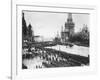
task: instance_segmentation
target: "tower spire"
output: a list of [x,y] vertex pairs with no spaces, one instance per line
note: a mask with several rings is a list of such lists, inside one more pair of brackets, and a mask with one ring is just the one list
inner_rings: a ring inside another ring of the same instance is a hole
[[68,18],[71,19],[72,19],[72,13],[68,13]]
[[72,13],[68,13],[68,17],[67,21],[70,22],[72,22]]

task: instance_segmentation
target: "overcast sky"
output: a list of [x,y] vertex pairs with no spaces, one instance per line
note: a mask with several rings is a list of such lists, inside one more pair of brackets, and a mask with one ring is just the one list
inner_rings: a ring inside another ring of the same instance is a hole
[[[23,11],[24,13],[27,26],[29,25],[29,22],[32,26],[33,31],[34,29],[34,34],[37,35],[43,36],[45,38],[52,38],[56,36],[57,34],[58,31],[60,35],[62,25],[64,29],[64,25],[67,20],[68,14],[69,13],[55,13],[41,12],[33,12]],[[79,31],[83,26],[83,24],[84,24],[88,25],[86,26],[89,27],[89,14],[72,14],[73,21],[75,24],[75,32]]]

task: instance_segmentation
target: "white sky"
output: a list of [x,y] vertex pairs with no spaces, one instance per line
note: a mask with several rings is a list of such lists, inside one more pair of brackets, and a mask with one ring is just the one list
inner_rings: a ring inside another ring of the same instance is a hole
[[[33,12],[23,11],[24,13],[27,26],[29,25],[29,22],[32,26],[33,31],[34,29],[34,34],[37,35],[43,36],[45,38],[53,38],[57,35],[57,31],[58,31],[60,35],[62,25],[64,27],[65,22],[67,21],[68,13],[55,13],[41,12]],[[87,27],[89,27],[89,15],[87,14],[72,14],[73,21],[75,24],[75,30],[76,32],[80,30],[81,27],[82,29],[83,25],[83,24],[87,24]]]

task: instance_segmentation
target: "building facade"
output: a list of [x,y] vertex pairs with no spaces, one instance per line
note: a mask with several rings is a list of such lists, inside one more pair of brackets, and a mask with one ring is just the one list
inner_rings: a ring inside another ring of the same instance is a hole
[[67,23],[66,21],[65,23],[64,28],[64,30],[62,26],[61,37],[61,41],[64,42],[68,41],[69,37],[73,35],[74,33],[74,27],[75,25],[72,18],[72,13],[68,13]]
[[25,17],[23,12],[22,15],[22,44],[24,45],[25,42],[30,42],[34,41],[34,37],[33,39],[34,33],[33,35],[34,31],[32,29],[32,27],[30,23],[27,27]]

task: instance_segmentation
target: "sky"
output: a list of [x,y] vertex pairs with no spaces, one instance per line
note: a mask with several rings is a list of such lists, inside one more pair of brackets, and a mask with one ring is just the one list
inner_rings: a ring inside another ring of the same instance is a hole
[[[25,18],[27,26],[30,24],[32,25],[32,29],[34,30],[34,35],[38,35],[41,36],[46,39],[55,38],[53,37],[57,36],[57,31],[59,34],[60,36],[61,29],[63,25],[63,28],[65,28],[64,24],[66,23],[64,22],[67,22],[68,13],[58,13],[44,12],[38,12],[30,11],[32,12],[28,11],[23,11],[24,13]],[[89,14],[81,14],[77,13],[79,14],[75,13],[72,13],[72,15],[73,21],[75,25],[74,30],[75,28],[75,32],[81,31],[79,30],[82,29],[83,25],[84,24],[88,25],[86,26],[89,27]]]

